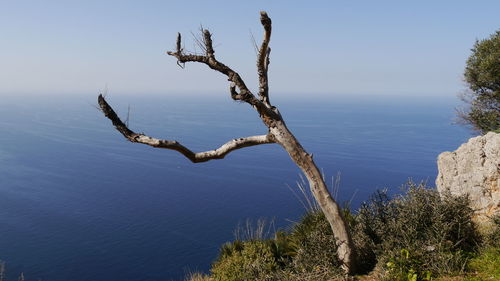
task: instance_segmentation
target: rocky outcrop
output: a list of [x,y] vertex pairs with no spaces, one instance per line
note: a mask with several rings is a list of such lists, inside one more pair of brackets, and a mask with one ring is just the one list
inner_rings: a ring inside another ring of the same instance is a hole
[[449,192],[453,195],[461,195],[468,194],[471,201],[471,206],[475,211],[476,215],[475,218],[478,223],[483,223],[488,222],[491,217],[500,213],[500,134],[491,132],[486,135],[472,138],[466,143],[462,144],[456,151],[441,153],[438,158],[438,169],[439,173],[436,182],[437,189],[440,193]]

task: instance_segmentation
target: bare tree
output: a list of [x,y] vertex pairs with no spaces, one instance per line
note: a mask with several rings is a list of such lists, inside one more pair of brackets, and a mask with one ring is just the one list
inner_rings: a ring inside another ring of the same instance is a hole
[[176,58],[179,65],[189,62],[196,62],[204,64],[212,69],[225,75],[230,82],[229,90],[231,98],[236,101],[246,102],[258,112],[259,116],[268,129],[268,134],[234,139],[213,150],[195,153],[177,141],[153,138],[142,133],[137,133],[129,129],[127,125],[123,123],[101,94],[98,98],[99,106],[106,117],[110,119],[117,130],[131,142],[146,144],[158,148],[176,150],[195,163],[224,158],[228,153],[241,148],[263,144],[277,143],[286,150],[291,158],[303,172],[307,178],[313,195],[330,224],[338,246],[337,255],[346,273],[353,273],[355,264],[354,250],[348,227],[339,207],[330,193],[319,170],[314,161],[312,154],[308,154],[287,127],[277,107],[271,105],[269,97],[268,72],[270,51],[269,43],[271,36],[272,23],[266,12],[261,12],[260,19],[264,29],[264,39],[258,51],[257,68],[259,79],[259,87],[258,98],[250,91],[238,73],[216,59],[210,32],[202,28],[202,35],[199,42],[205,54],[186,53],[181,45],[181,33],[177,34],[176,51],[166,53]]

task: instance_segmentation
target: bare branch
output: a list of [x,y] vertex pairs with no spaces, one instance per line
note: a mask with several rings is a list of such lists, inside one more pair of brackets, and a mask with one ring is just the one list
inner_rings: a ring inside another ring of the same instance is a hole
[[181,34],[179,31],[178,34],[176,42],[176,49],[178,53],[182,53],[181,42]]
[[212,44],[211,35],[208,30],[203,30],[203,42],[205,45],[205,50],[207,55],[184,54],[182,49],[180,48],[181,42],[181,37],[178,33],[177,42],[177,49],[174,53],[170,51],[166,53],[177,58],[179,62],[183,63],[188,62],[196,62],[203,63],[215,70],[227,76],[229,81],[233,82],[239,89],[243,93],[247,92],[251,94],[250,90],[248,88],[237,72],[220,62],[215,58]]
[[234,150],[255,145],[275,143],[274,137],[268,134],[269,135],[250,136],[250,137],[234,139],[225,143],[217,149],[208,151],[195,153],[178,142],[175,141],[153,138],[143,134],[136,133],[129,129],[120,119],[112,108],[107,102],[102,95],[99,95],[98,100],[100,108],[106,117],[111,120],[115,128],[127,139],[132,142],[145,144],[154,147],[174,150],[179,152],[194,163],[205,162],[214,159],[221,159]]
[[246,99],[246,97],[242,95],[243,94],[237,92],[236,87],[234,83],[231,83],[230,86],[230,91],[231,97],[232,99],[237,101],[241,101]]
[[264,28],[264,37],[263,41],[259,50],[257,62],[257,67],[259,78],[259,95],[262,101],[267,104],[270,105],[269,97],[268,92],[269,88],[268,83],[268,66],[270,62],[269,57],[271,49],[269,47],[270,37],[271,39],[272,22],[265,11],[261,11],[261,23]]
[[206,49],[206,55],[210,58],[214,58],[214,52],[213,45],[210,32],[206,29],[204,30],[203,31],[203,41],[205,45]]
[[214,159],[220,159],[232,151],[240,148],[262,144],[277,143],[286,150],[291,158],[302,171],[306,177],[311,191],[319,206],[323,212],[330,225],[337,244],[337,256],[347,274],[355,273],[356,260],[353,244],[348,225],[339,206],[331,195],[327,187],[323,176],[314,161],[312,155],[307,152],[287,127],[277,108],[270,105],[268,94],[268,71],[270,52],[269,44],[271,35],[271,20],[265,12],[261,12],[261,22],[264,28],[264,39],[257,54],[257,64],[259,79],[259,99],[249,90],[238,73],[216,59],[210,31],[202,29],[201,37],[195,37],[195,41],[199,44],[204,52],[199,54],[185,52],[182,48],[181,35],[177,36],[176,48],[175,52],[166,52],[170,55],[176,57],[179,65],[189,62],[197,62],[205,64],[212,69],[224,74],[231,83],[229,89],[231,96],[234,100],[243,101],[249,104],[258,111],[260,118],[269,130],[267,135],[255,136],[231,140],[215,150],[196,153],[187,148],[176,141],[157,139],[142,134],[138,134],[129,129],[127,125],[122,122],[101,94],[98,99],[100,108],[106,117],[111,120],[116,129],[129,141],[148,145],[158,148],[176,150],[193,162],[202,162]]
[[206,55],[184,54],[181,45],[181,35],[178,34],[176,45],[178,49],[174,52],[168,50],[167,54],[176,57],[179,63],[192,62],[197,62],[205,64],[212,69],[217,71],[227,76],[229,81],[233,83],[239,90],[239,94],[233,96],[233,89],[236,90],[231,85],[231,96],[233,99],[246,102],[254,107],[261,115],[272,116],[275,118],[280,118],[269,106],[258,99],[255,96],[248,88],[239,74],[224,64],[218,61],[215,57],[210,33],[206,28],[203,32],[203,42],[205,45]]

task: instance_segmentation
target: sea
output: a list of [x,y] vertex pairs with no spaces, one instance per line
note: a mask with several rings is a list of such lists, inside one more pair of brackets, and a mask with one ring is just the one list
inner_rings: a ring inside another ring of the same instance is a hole
[[[283,149],[275,143],[246,148],[232,152],[223,159],[194,164],[175,151],[154,148],[126,141],[97,108],[96,95],[41,95],[1,96],[0,105],[0,258],[5,264],[6,281],[16,280],[22,272],[26,280],[61,281],[136,281],[181,280],[191,272],[208,272],[222,244],[234,240],[237,227],[265,219],[270,232],[288,228],[306,212],[305,201],[297,186],[301,181],[301,173]],[[396,196],[407,181],[422,182],[433,188],[437,174],[436,158],[441,152],[454,150],[473,135],[466,128],[452,124],[458,99],[454,97],[422,96],[318,95],[320,96],[282,94],[271,100],[279,109],[290,129],[308,152],[313,153],[316,162],[340,203],[356,209],[378,189],[385,189]],[[211,150],[234,138],[263,134],[267,131],[255,111],[246,104],[232,101],[226,95],[123,95],[109,93],[107,99],[123,119],[127,119],[131,129],[154,137],[176,140],[195,151]]]

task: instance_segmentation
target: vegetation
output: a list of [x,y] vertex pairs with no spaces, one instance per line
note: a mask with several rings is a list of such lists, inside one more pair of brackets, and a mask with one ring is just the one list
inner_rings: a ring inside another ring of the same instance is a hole
[[470,208],[466,197],[439,196],[437,191],[410,182],[405,187],[405,194],[392,198],[384,191],[378,192],[355,213],[344,208],[344,215],[352,231],[353,239],[362,270],[367,275],[363,276],[345,277],[345,273],[341,270],[341,263],[336,257],[336,243],[329,224],[322,212],[317,209],[309,210],[303,218],[286,231],[278,231],[273,238],[267,238],[252,234],[248,240],[240,239],[222,246],[219,256],[212,266],[210,275],[194,275],[186,280],[194,281],[199,280],[228,281],[251,280],[295,281],[304,280],[385,280],[390,281],[449,280],[467,280],[471,281],[486,280],[491,277],[498,278],[500,265],[499,220],[489,236],[484,238],[480,236],[471,220],[473,212]]
[[496,280],[500,280],[500,248],[496,247],[488,247],[481,251],[479,255],[471,260],[468,266],[469,271],[470,271],[472,276],[466,278],[465,280],[468,281]]
[[459,118],[466,124],[470,125],[475,129],[482,132],[484,134],[490,131],[495,131],[500,132],[500,35],[500,30],[498,30],[487,39],[476,41],[471,54],[466,63],[466,67],[464,77],[470,91],[464,94],[462,99],[468,104],[469,108],[465,110],[459,111]]
[[365,234],[367,239],[373,243],[364,251],[373,251],[377,262],[386,265],[393,280],[405,280],[402,275],[409,274],[419,277],[415,280],[424,280],[428,276],[450,273],[462,270],[467,259],[467,253],[473,252],[479,240],[475,227],[471,220],[473,212],[469,206],[468,199],[464,197],[440,196],[437,191],[420,186],[410,185],[406,195],[389,200],[386,194],[382,193],[377,195],[371,202],[361,207],[358,217],[358,230]]

